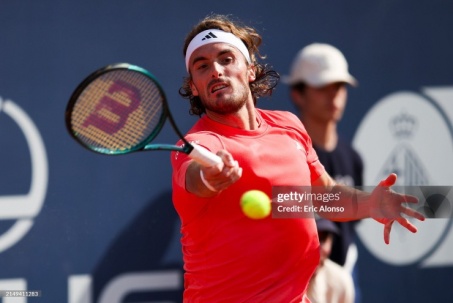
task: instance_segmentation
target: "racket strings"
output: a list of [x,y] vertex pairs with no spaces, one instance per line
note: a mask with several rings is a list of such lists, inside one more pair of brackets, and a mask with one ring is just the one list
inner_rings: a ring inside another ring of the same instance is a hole
[[139,145],[147,139],[156,135],[162,123],[162,117],[164,113],[162,93],[155,83],[148,77],[138,72],[127,70],[114,70],[101,75],[89,84],[79,96],[75,103],[71,119],[72,127],[79,139],[85,144],[95,149],[107,149],[113,151],[126,151],[139,148]]

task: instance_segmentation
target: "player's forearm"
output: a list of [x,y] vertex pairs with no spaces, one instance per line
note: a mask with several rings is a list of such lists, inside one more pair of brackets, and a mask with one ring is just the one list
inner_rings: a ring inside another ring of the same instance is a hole
[[370,217],[369,201],[370,193],[365,192],[354,188],[337,184],[328,188],[328,192],[339,198],[338,200],[330,201],[329,206],[342,211],[322,211],[318,212],[319,215],[335,221],[350,221],[362,219]]
[[[348,186],[338,184],[326,173],[314,182],[312,189],[314,191],[324,195],[328,194],[335,198],[329,199],[328,203],[313,201],[313,203],[317,210],[317,214],[328,219],[339,221],[348,221],[361,219],[370,217],[369,202],[370,194]],[[333,209],[337,211],[330,211]]]

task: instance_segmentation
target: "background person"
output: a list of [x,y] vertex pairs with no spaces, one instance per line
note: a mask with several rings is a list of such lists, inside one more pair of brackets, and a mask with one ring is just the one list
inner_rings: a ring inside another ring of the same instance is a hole
[[[342,139],[338,133],[337,126],[341,120],[347,103],[347,86],[357,86],[357,80],[349,73],[347,61],[341,51],[331,45],[322,43],[313,43],[301,49],[294,59],[289,76],[282,80],[290,85],[290,95],[299,112],[299,116],[312,140],[315,149],[320,161],[324,166],[326,170],[337,182],[350,186],[363,186],[363,163],[360,156],[350,143]],[[356,237],[355,227],[358,221],[335,222],[341,233],[335,234],[330,259],[344,267],[353,274],[356,291],[356,302],[360,302],[360,292],[356,266],[357,254],[357,249],[354,242]]]
[[329,259],[334,241],[334,235],[340,235],[341,232],[337,226],[331,221],[321,218],[316,220],[316,224],[320,243],[320,261],[310,281],[307,294],[312,303],[350,303],[354,302],[354,284],[351,276],[349,272],[341,266]]

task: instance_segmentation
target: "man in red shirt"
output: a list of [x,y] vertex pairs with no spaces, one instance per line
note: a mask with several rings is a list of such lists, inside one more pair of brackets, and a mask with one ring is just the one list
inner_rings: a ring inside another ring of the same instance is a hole
[[[173,168],[173,202],[181,220],[182,244],[185,274],[184,302],[309,302],[305,294],[309,280],[319,262],[319,243],[314,219],[308,218],[251,220],[242,213],[239,202],[241,194],[252,189],[259,189],[271,196],[273,186],[320,186],[358,196],[360,202],[357,208],[345,214],[347,218],[361,218],[373,216],[385,225],[385,238],[387,242],[394,219],[414,233],[416,229],[401,213],[423,219],[421,215],[401,205],[410,198],[391,192],[388,188],[395,182],[396,176],[392,175],[380,184],[372,194],[358,192],[351,188],[337,186],[321,165],[312,146],[311,140],[299,119],[294,115],[287,112],[259,110],[255,106],[257,98],[271,93],[277,82],[279,76],[267,66],[258,62],[261,37],[254,29],[240,24],[223,15],[213,15],[207,17],[193,28],[186,38],[184,50],[188,74],[179,93],[190,100],[192,113],[202,116],[185,137],[190,141],[195,142],[220,156],[224,163],[211,167],[202,167],[182,153],[172,153],[171,159]],[[386,212],[387,217],[379,216],[382,207]]]

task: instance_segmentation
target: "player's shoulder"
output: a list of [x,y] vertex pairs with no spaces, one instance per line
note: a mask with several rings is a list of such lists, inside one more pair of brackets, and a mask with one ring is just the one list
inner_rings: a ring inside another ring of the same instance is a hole
[[296,115],[288,111],[272,110],[268,110],[258,109],[258,111],[263,119],[267,122],[273,124],[282,125],[280,126],[287,125],[298,125],[298,126],[302,125],[301,121],[300,120]]
[[210,129],[209,125],[206,125],[206,119],[200,118],[185,135],[185,139],[189,142],[198,144],[213,152],[223,148],[224,144],[219,134],[214,130]]

